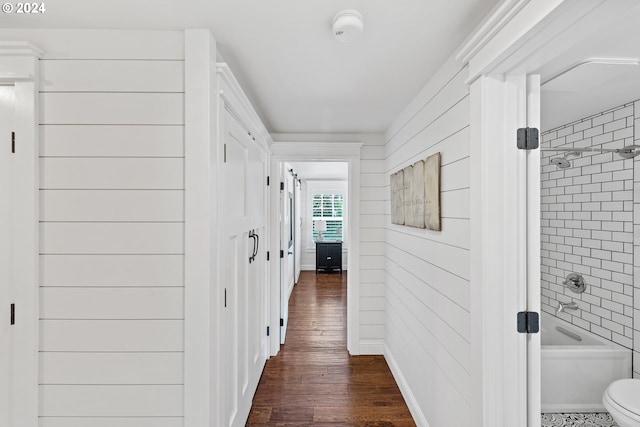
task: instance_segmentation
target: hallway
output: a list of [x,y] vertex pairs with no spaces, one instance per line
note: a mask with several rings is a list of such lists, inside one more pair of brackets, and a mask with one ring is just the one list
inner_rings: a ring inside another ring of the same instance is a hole
[[346,274],[317,274],[311,271],[303,271],[290,299],[288,328],[286,342],[277,356],[270,359],[267,363],[253,401],[253,405],[247,425],[252,427],[265,426],[340,426],[401,427],[416,426],[383,356],[362,356],[350,357],[346,349]]

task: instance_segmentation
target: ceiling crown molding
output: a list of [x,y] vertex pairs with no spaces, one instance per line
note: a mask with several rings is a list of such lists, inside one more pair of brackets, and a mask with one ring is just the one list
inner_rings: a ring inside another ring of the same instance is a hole
[[455,56],[456,59],[466,64],[479,51],[501,30],[512,20],[515,15],[531,1],[529,0],[505,0],[494,7],[494,8],[468,38],[463,43],[458,50]]
[[39,58],[44,54],[44,51],[36,46],[28,42],[24,41],[11,41],[7,42],[0,42],[0,56],[33,56]]

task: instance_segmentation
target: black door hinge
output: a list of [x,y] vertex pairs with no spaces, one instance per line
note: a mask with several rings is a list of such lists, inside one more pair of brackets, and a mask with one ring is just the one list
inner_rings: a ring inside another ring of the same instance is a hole
[[517,331],[520,333],[539,333],[539,313],[535,312],[529,312],[525,311],[523,312],[518,312],[517,317]]
[[280,190],[283,191],[284,189],[284,182],[281,182],[280,185]]
[[227,146],[225,143],[223,146],[223,162],[226,163],[227,161]]
[[10,325],[15,325],[15,305],[13,302],[10,306]]
[[283,327],[284,325],[284,320],[282,317],[280,320],[280,326]]
[[280,258],[284,258],[284,251],[282,250],[280,250]]
[[270,259],[270,253],[268,250],[266,253],[266,260],[269,261]]
[[226,309],[227,305],[227,290],[225,287],[224,292],[224,306]]
[[267,186],[271,185],[270,184],[270,178],[268,175],[266,178]]
[[15,132],[12,131],[11,134],[11,152],[14,153],[15,153]]
[[270,336],[270,328],[271,327],[267,326],[267,336]]
[[536,128],[530,128],[519,128],[517,131],[517,149],[528,150],[537,149],[539,146],[539,130]]

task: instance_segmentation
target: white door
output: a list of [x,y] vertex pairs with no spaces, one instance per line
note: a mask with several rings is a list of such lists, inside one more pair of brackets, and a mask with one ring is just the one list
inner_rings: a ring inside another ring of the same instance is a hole
[[260,154],[249,134],[229,112],[225,111],[223,129],[225,160],[222,166],[222,194],[220,219],[222,246],[220,252],[221,260],[224,310],[223,321],[222,365],[225,426],[241,426],[245,424],[256,388],[266,360],[267,349],[266,332],[266,291],[265,258],[263,249],[258,247],[258,238],[248,236],[263,236],[266,224],[265,181],[266,158],[264,154]]
[[11,311],[11,304],[15,302],[12,253],[13,253],[14,240],[12,222],[11,197],[13,168],[11,142],[13,128],[15,91],[13,86],[0,86],[0,426],[13,426],[13,382],[14,328],[10,323]]
[[296,181],[294,187],[294,196],[295,204],[294,213],[295,217],[294,226],[294,259],[295,271],[294,282],[298,283],[299,278],[301,271],[301,260],[302,214],[301,185],[301,181]]
[[294,286],[294,264],[295,214],[295,208],[293,178],[289,172],[285,172],[281,182],[285,183],[281,192],[281,226],[280,247],[282,252],[281,263],[281,325],[280,330],[281,344],[285,344],[286,333],[288,322],[288,306],[289,298]]
[[[527,219],[527,311],[541,313],[541,288],[540,284],[541,276],[541,269],[540,218],[541,214],[540,207],[540,150],[528,151],[526,160],[527,180],[527,207],[526,211]],[[541,346],[540,333],[527,335],[527,366],[528,426],[539,426],[541,422]],[[527,77],[526,84],[526,127],[540,129],[540,75],[532,75]]]

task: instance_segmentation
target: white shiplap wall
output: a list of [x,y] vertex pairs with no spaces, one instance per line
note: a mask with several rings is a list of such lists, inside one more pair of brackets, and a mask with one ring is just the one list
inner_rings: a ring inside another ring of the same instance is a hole
[[[471,426],[470,326],[469,257],[470,226],[469,219],[469,91],[465,82],[466,70],[450,60],[412,102],[387,132],[384,193],[385,225],[385,355],[418,424],[434,427],[457,426]],[[436,232],[391,224],[389,174],[437,152],[441,153],[441,196],[442,232]]]
[[183,375],[184,153],[183,140],[184,106],[183,36],[181,32],[59,31],[10,32],[10,37],[29,40],[45,49],[45,58],[41,60],[40,259],[40,427],[147,427],[177,427],[183,425]]

